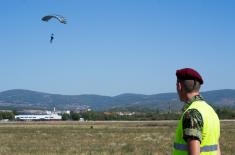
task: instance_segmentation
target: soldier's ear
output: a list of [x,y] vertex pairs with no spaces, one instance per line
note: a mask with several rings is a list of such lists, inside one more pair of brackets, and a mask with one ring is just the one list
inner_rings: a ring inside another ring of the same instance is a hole
[[181,82],[177,82],[177,89],[180,93],[182,90],[182,83]]

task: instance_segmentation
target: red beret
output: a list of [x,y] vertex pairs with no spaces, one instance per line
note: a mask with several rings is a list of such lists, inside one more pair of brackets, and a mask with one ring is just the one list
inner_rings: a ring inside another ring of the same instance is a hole
[[185,69],[181,69],[176,71],[176,75],[178,80],[194,80],[198,81],[201,85],[203,84],[203,80],[201,76],[198,72],[193,69],[189,68],[183,68]]

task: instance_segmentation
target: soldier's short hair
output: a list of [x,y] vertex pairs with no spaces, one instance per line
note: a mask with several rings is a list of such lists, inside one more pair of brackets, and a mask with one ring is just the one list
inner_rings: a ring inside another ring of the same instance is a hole
[[201,84],[197,81],[195,80],[184,80],[180,82],[184,85],[185,92],[186,91],[188,93],[194,92],[198,92],[200,89]]

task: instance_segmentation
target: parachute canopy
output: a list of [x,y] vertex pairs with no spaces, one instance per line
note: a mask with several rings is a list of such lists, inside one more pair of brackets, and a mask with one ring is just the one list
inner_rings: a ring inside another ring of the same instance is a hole
[[48,15],[43,17],[42,16],[42,20],[46,22],[47,22],[53,18],[57,19],[60,23],[66,24],[67,22],[65,18],[63,16],[59,15]]

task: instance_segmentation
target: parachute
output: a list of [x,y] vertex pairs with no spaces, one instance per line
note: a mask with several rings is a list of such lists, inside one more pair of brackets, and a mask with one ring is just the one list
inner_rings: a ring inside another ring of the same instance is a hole
[[49,15],[42,17],[42,19],[40,20],[47,22],[53,18],[57,19],[60,23],[66,24],[67,22],[65,18],[63,16],[59,15]]
[[[63,16],[59,15],[47,15],[43,17],[42,16],[41,20],[47,22],[52,19],[53,19],[53,18],[57,20],[61,23],[66,24],[67,22],[65,18]],[[52,43],[54,38],[54,34],[52,33],[50,37],[50,43]]]

